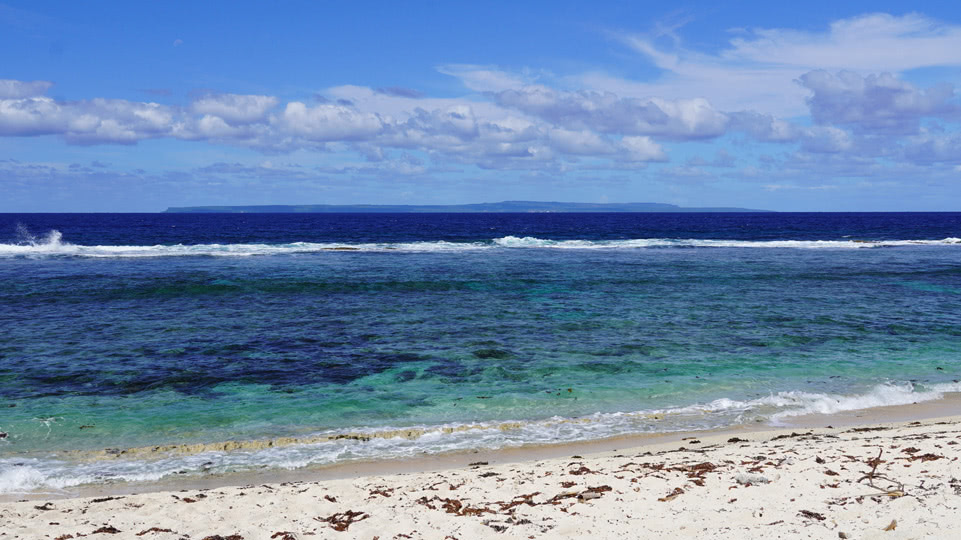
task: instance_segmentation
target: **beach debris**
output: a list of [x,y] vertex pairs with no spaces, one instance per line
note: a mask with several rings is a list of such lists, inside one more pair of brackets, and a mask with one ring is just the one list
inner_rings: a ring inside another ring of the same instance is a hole
[[94,425],[82,425],[78,427],[80,430],[93,428],[96,426]]
[[843,532],[839,532],[838,535],[839,538],[843,540],[845,539],[849,539],[850,537],[847,533]]
[[474,462],[469,464],[468,466],[471,467],[476,467],[488,465],[488,462],[484,461],[477,461],[479,462]]
[[171,533],[178,534],[170,529],[155,527],[150,528],[142,531],[136,534],[136,536],[143,536],[149,533]]
[[569,471],[569,474],[573,475],[596,474],[600,474],[596,471],[592,470],[587,467],[583,465],[580,468]]
[[930,453],[927,453],[919,456],[913,456],[907,459],[911,460],[909,461],[914,461],[919,460],[923,462],[932,461],[945,458],[941,456]]
[[394,490],[393,488],[381,488],[370,491],[370,496],[372,497],[375,495],[380,495],[387,498],[391,497]]
[[769,440],[774,441],[786,439],[813,435],[813,432],[809,432],[805,433],[801,433],[793,432],[789,434],[784,434],[776,436]]
[[294,533],[287,531],[278,531],[271,535],[270,539],[289,540],[296,540]]
[[117,497],[107,496],[109,497],[91,499],[93,500],[89,501],[92,503],[99,503],[111,501],[115,500],[119,500],[124,498],[123,496]]
[[896,520],[892,520],[885,528],[882,529],[885,531],[890,531],[895,530],[897,526],[897,522]]
[[577,492],[565,492],[556,495],[543,504],[547,504],[556,505],[561,503],[559,502],[565,499],[577,497],[580,494]]
[[799,510],[799,515],[809,519],[813,519],[819,521],[823,521],[827,518],[822,514],[807,510]]
[[34,508],[38,510],[44,511],[53,510],[54,508],[53,503],[49,502],[47,502],[42,505],[35,505]]
[[[879,448],[879,453],[877,457],[869,459],[866,463],[871,466],[871,470],[866,472],[862,477],[856,481],[859,483],[867,478],[869,486],[879,490],[890,497],[897,498],[905,495],[903,483],[880,474],[877,474],[877,469],[880,464],[884,462],[881,458],[883,452],[883,448]],[[884,480],[897,485],[896,489],[885,488],[874,485],[876,479]]]
[[508,530],[508,526],[499,524],[491,520],[487,520],[482,523],[498,532],[503,532]]
[[749,442],[748,440],[739,438],[737,437],[733,437],[727,440],[728,443],[736,443]]
[[688,478],[703,478],[706,473],[714,471],[717,467],[717,466],[710,462],[704,462],[687,467],[681,467],[673,469],[683,472],[687,472]]
[[663,502],[667,502],[672,500],[676,498],[685,492],[680,488],[675,488],[673,491],[664,497],[658,499],[658,501]]
[[370,517],[367,513],[357,511],[348,510],[342,513],[336,513],[325,518],[317,517],[313,518],[317,521],[328,523],[335,531],[342,532],[347,531],[350,525],[356,522],[364,520]]
[[74,535],[70,534],[65,534],[55,538],[54,540],[69,540],[75,538]]
[[610,491],[613,489],[609,486],[605,485],[604,486],[590,487],[586,490],[582,492],[577,495],[578,500],[585,501],[593,499],[600,498],[604,492]]
[[99,528],[93,531],[89,534],[117,534],[121,532],[120,530],[114,527],[109,525],[104,526]]
[[334,497],[330,495],[326,495],[325,494],[324,499],[328,501],[328,502],[335,503],[337,502],[337,499]]
[[220,535],[212,535],[204,537],[202,540],[244,540],[244,537],[238,534],[233,534],[235,535],[230,535],[225,537]]
[[431,500],[425,496],[414,501],[436,511],[437,507],[433,504],[436,500],[442,503],[442,507],[446,512],[460,516],[479,516],[485,513],[496,513],[492,510],[487,508],[473,507],[458,499],[444,498],[435,495]]
[[536,503],[532,502],[534,497],[540,494],[540,492],[535,492],[528,494],[515,496],[513,500],[509,503],[501,503],[501,511],[508,511],[519,505],[536,506]]
[[770,479],[760,474],[740,473],[734,478],[737,484],[748,486],[758,484],[763,484],[770,483]]
[[5,432],[0,432],[0,439],[4,439],[8,437],[8,434]]

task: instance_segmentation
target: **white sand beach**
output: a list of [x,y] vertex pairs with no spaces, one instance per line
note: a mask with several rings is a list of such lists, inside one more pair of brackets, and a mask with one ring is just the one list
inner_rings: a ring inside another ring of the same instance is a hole
[[[884,424],[850,426],[853,415],[830,427],[718,433],[601,452],[513,462],[477,462],[449,469],[320,480],[76,498],[37,498],[0,504],[0,539],[139,538],[163,540],[354,538],[370,539],[577,538],[862,538],[867,539],[956,538],[961,526],[961,416]],[[834,417],[818,417],[823,426]]]

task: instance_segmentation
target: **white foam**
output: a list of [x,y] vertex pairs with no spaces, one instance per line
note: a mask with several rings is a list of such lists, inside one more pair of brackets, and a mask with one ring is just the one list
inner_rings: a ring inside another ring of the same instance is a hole
[[[19,493],[44,489],[59,489],[93,483],[156,481],[169,476],[185,474],[197,475],[269,468],[294,469],[309,466],[362,460],[393,459],[481,448],[492,449],[525,445],[590,440],[618,435],[707,429],[763,420],[777,424],[789,417],[813,413],[828,414],[845,411],[934,400],[943,397],[944,392],[961,392],[961,383],[936,384],[920,388],[908,383],[887,383],[875,386],[862,393],[848,395],[787,391],[749,400],[721,399],[689,406],[626,412],[598,413],[578,418],[555,417],[534,421],[498,422],[428,426],[383,427],[353,430],[352,434],[376,434],[395,430],[422,430],[424,435],[414,438],[395,437],[343,438],[319,442],[231,452],[211,451],[188,455],[160,455],[148,460],[112,458],[106,460],[70,461],[59,459],[0,459],[0,493]],[[317,435],[338,435],[334,430]]]
[[723,240],[652,238],[628,240],[548,240],[539,238],[507,236],[487,242],[442,242],[365,243],[361,244],[297,242],[282,244],[185,244],[142,246],[111,246],[103,245],[87,246],[65,242],[59,231],[50,231],[43,239],[28,243],[0,244],[0,258],[88,257],[92,258],[185,257],[246,257],[258,255],[289,255],[343,251],[382,252],[447,252],[474,251],[500,248],[517,249],[616,250],[654,248],[761,248],[800,249],[860,249],[886,247],[929,246],[961,246],[961,239],[860,241],[854,240]]
[[859,249],[885,247],[926,246],[961,246],[961,238],[952,237],[941,240],[897,240],[875,241],[843,240],[777,240],[761,241],[706,239],[668,239],[662,238],[615,240],[555,240],[526,237],[505,236],[486,242],[457,242],[435,241],[392,243],[326,243],[296,242],[280,244],[247,243],[233,244],[118,245],[82,245],[65,242],[60,231],[52,230],[39,240],[24,229],[18,231],[18,242],[13,244],[0,244],[0,258],[86,257],[91,258],[119,258],[198,256],[227,257],[242,257],[262,255],[306,254],[339,251],[384,252],[454,252],[509,248],[584,250],[627,250],[650,248],[770,248],[793,249]]
[[5,493],[22,493],[31,491],[49,484],[47,476],[37,469],[33,467],[21,464],[16,464],[8,460],[0,460],[0,494]]
[[517,248],[589,249],[627,249],[685,247],[690,248],[702,247],[717,248],[776,248],[807,249],[857,249],[887,247],[897,247],[921,245],[940,246],[961,244],[961,239],[952,237],[941,240],[891,240],[875,241],[853,240],[764,240],[692,239],[670,239],[662,238],[590,241],[586,240],[554,240],[525,237],[508,236],[492,240],[495,244],[502,247]]

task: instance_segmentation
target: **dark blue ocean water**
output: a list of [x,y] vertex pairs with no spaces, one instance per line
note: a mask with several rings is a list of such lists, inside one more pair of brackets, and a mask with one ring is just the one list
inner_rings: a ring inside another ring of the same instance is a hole
[[746,422],[778,422],[797,414],[910,403],[959,390],[961,341],[961,213],[918,214],[114,214],[0,215],[0,434],[0,492],[47,489],[87,483],[156,479],[182,471],[198,475],[261,467],[294,467],[475,448],[595,438],[620,434],[714,427]]

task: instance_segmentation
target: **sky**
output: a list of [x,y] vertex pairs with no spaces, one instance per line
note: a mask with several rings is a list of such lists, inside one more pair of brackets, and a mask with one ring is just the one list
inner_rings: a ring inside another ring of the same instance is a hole
[[146,2],[0,1],[0,212],[157,212],[171,206],[283,204],[453,204],[518,200],[585,202],[658,202],[689,206],[731,206],[786,211],[961,211],[961,3],[860,1],[754,2],[572,2],[568,1],[484,2]]

